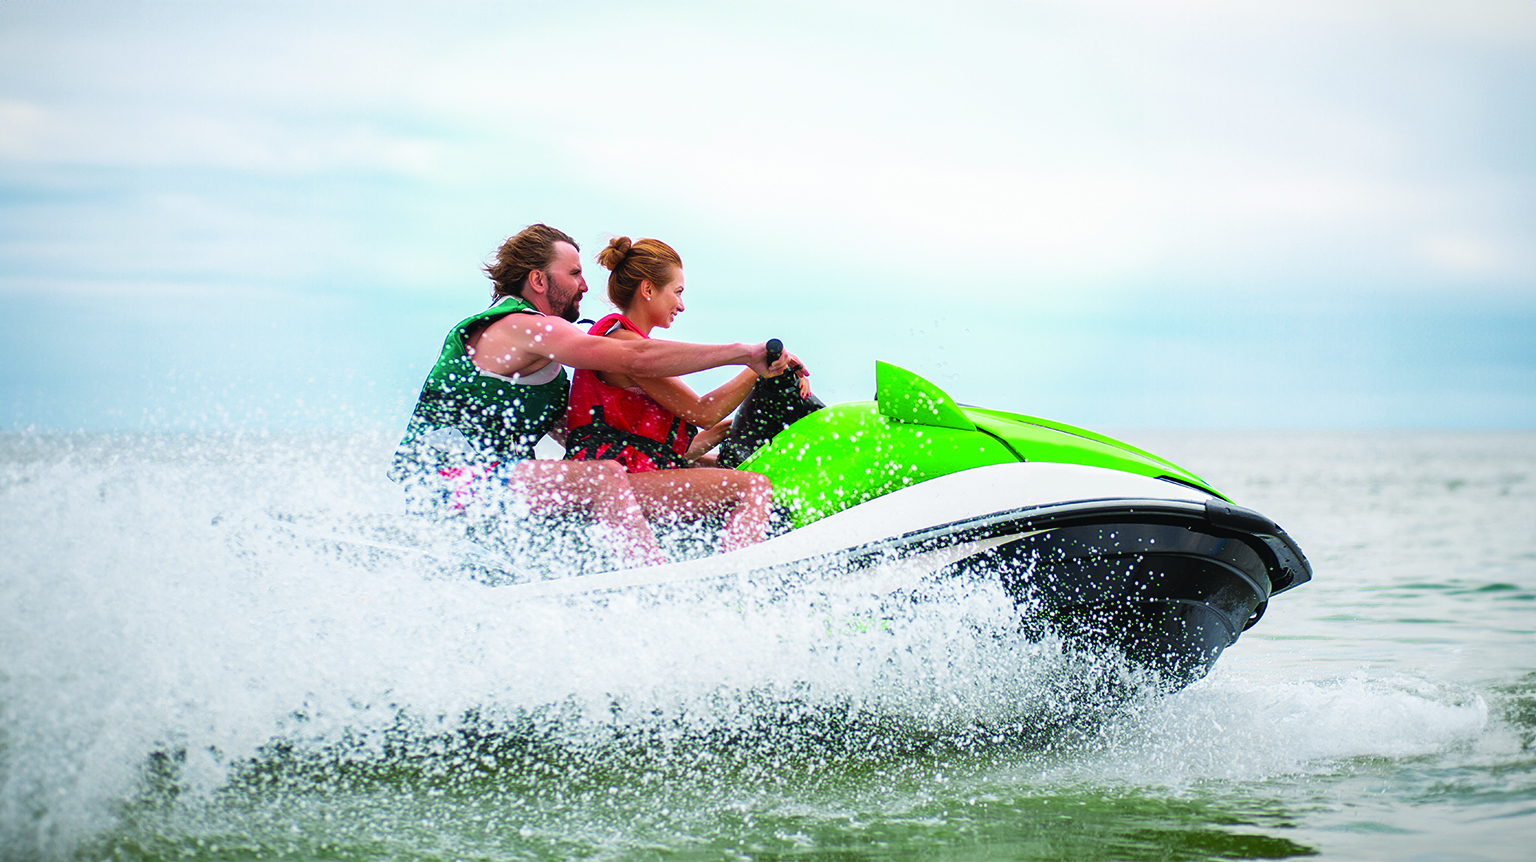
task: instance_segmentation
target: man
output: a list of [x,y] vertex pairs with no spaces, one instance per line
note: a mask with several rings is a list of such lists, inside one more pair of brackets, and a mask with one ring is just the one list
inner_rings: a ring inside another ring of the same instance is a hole
[[563,365],[637,377],[670,377],[725,365],[744,365],[765,376],[774,376],[798,360],[786,353],[770,367],[766,361],[766,344],[697,345],[657,340],[621,340],[589,335],[574,325],[586,286],[577,243],[565,233],[536,223],[505,241],[486,270],[493,282],[493,306],[460,322],[448,335],[439,358],[429,374],[389,474],[406,486],[413,509],[446,505],[462,509],[480,487],[499,481],[514,487],[535,511],[578,509],[615,530],[618,549],[632,564],[664,561],[622,466],[612,461],[534,461],[533,447],[544,434],[561,432],[569,387]]

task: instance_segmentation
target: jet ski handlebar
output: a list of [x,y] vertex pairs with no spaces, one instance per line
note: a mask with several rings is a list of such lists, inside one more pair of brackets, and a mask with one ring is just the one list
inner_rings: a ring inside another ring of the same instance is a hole
[[783,352],[783,344],[780,339],[774,338],[766,341],[766,364],[770,366],[780,358]]

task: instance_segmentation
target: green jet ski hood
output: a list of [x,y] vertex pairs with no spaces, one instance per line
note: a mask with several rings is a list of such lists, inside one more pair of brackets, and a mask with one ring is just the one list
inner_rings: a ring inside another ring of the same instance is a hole
[[937,477],[977,467],[1020,461],[1081,464],[1174,481],[1222,497],[1202,479],[1162,458],[1106,436],[1058,422],[994,410],[960,406],[938,386],[912,372],[884,362],[876,362],[876,400],[833,405],[798,420],[747,459],[739,468],[764,474],[773,481],[775,502],[791,511],[793,527],[799,527],[871,499]]

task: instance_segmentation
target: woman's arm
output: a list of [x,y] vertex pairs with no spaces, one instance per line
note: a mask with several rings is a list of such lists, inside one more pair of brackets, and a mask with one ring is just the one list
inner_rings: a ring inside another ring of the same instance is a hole
[[[728,434],[732,426],[731,419],[725,419],[711,427],[701,431],[695,436],[684,456],[689,462],[697,462],[723,441]],[[713,464],[705,464],[702,466],[713,466]]]
[[679,377],[653,378],[633,378],[633,382],[660,405],[691,424],[701,428],[712,429],[743,402],[759,375],[747,368],[718,388],[702,396],[696,393]]
[[[621,374],[599,372],[599,378],[610,385],[622,388],[637,386],[664,408],[699,428],[712,429],[741,404],[758,378],[757,373],[748,368],[739,373],[725,384],[701,397],[679,377],[635,377]],[[640,341],[642,337],[626,330],[618,329],[605,336],[610,339]]]

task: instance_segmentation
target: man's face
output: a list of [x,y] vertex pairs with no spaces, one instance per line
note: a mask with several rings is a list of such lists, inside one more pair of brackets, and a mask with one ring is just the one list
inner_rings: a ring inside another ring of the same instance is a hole
[[544,273],[548,283],[546,294],[550,308],[550,312],[570,322],[575,322],[579,317],[579,307],[582,295],[588,290],[583,274],[579,252],[568,243],[558,241],[555,245],[555,259]]

